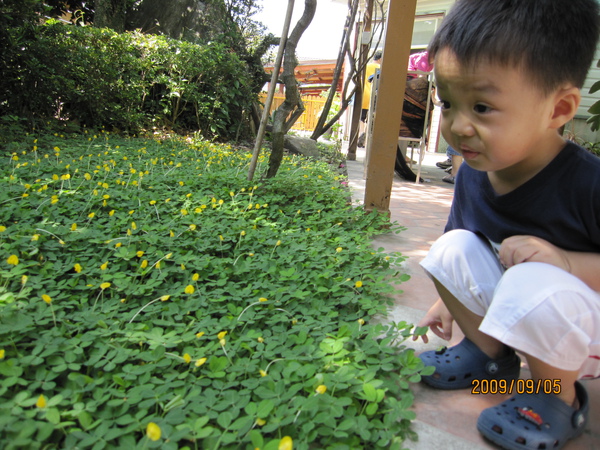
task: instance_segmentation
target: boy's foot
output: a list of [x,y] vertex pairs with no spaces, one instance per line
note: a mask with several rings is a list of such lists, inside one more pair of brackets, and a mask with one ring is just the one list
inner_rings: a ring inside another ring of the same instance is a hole
[[553,394],[536,393],[538,394],[519,394],[495,407],[485,409],[481,414],[477,423],[477,428],[484,436],[503,448],[511,450],[540,449],[560,449],[569,440],[582,434],[587,423],[589,411],[589,402],[586,389],[577,381],[575,385],[579,406],[577,410],[569,406]]
[[475,380],[505,379],[510,380],[519,378],[520,368],[520,359],[510,347],[507,355],[498,359],[491,359],[469,339],[465,338],[459,344],[450,348],[445,347],[438,351],[426,351],[419,356],[426,366],[433,366],[437,369],[433,375],[422,377],[423,382],[435,388],[448,390],[472,387]]
[[449,157],[446,161],[444,161],[436,163],[436,165],[438,168],[445,169],[452,166],[452,161]]

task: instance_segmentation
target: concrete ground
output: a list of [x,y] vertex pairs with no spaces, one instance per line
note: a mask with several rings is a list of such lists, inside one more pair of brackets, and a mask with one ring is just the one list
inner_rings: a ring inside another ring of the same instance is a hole
[[[394,179],[390,206],[391,220],[405,226],[406,230],[398,234],[388,233],[374,238],[373,245],[377,248],[382,247],[389,252],[399,252],[408,258],[403,264],[403,272],[410,275],[412,279],[398,286],[401,290],[394,296],[394,305],[389,314],[389,320],[398,321],[404,320],[416,324],[437,299],[437,294],[431,282],[425,275],[419,265],[431,245],[442,233],[449,211],[453,195],[453,185],[441,181],[446,172],[436,167],[435,163],[446,159],[446,154],[425,153],[422,169],[423,184],[403,180],[396,175]],[[430,450],[434,449],[463,450],[492,449],[497,448],[479,434],[476,428],[476,422],[480,412],[507,399],[511,395],[472,395],[470,389],[455,391],[439,391],[422,384],[414,385],[415,401],[414,407],[417,417],[412,426],[419,436],[418,442],[406,441],[403,446],[411,450]],[[590,397],[590,419],[583,435],[564,446],[565,450],[600,450],[600,379],[583,382]],[[347,161],[349,183],[355,204],[361,204],[364,197],[364,149],[359,148],[356,161]],[[430,344],[408,342],[404,344],[415,348],[417,353],[448,344],[430,333]],[[463,335],[455,328],[450,346],[459,342]],[[530,373],[524,363],[520,378],[527,379]]]

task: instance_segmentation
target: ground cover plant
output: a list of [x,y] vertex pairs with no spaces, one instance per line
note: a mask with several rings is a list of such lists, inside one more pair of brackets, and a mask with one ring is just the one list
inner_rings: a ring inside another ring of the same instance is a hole
[[188,139],[127,139],[103,133],[72,136],[33,134],[9,144],[0,172],[0,376],[0,434],[3,448],[163,448],[217,449],[400,448],[404,438],[414,436],[410,429],[412,395],[409,383],[418,381],[425,368],[413,352],[398,345],[411,333],[411,324],[377,325],[369,319],[385,312],[390,277],[408,278],[395,272],[402,255],[387,255],[370,247],[369,236],[381,230],[382,218],[349,206],[342,178],[325,163],[286,157],[278,176],[264,183],[245,181],[250,155],[229,146]]

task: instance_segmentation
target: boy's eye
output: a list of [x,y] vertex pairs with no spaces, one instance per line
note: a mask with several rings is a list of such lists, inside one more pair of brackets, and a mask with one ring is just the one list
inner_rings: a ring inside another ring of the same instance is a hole
[[476,104],[473,109],[477,113],[483,114],[491,111],[491,108],[485,105],[481,104]]

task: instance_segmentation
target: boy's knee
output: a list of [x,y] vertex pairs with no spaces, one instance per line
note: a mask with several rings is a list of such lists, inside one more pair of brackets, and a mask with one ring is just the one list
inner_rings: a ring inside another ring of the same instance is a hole
[[470,231],[459,229],[448,231],[444,234],[434,243],[429,252],[433,256],[440,259],[440,261],[447,261],[466,260],[482,252],[489,253],[489,248],[487,244],[481,237]]
[[436,240],[430,251],[447,251],[456,249],[462,251],[472,248],[474,246],[480,246],[482,242],[481,238],[471,231],[460,229],[456,229],[445,233]]

